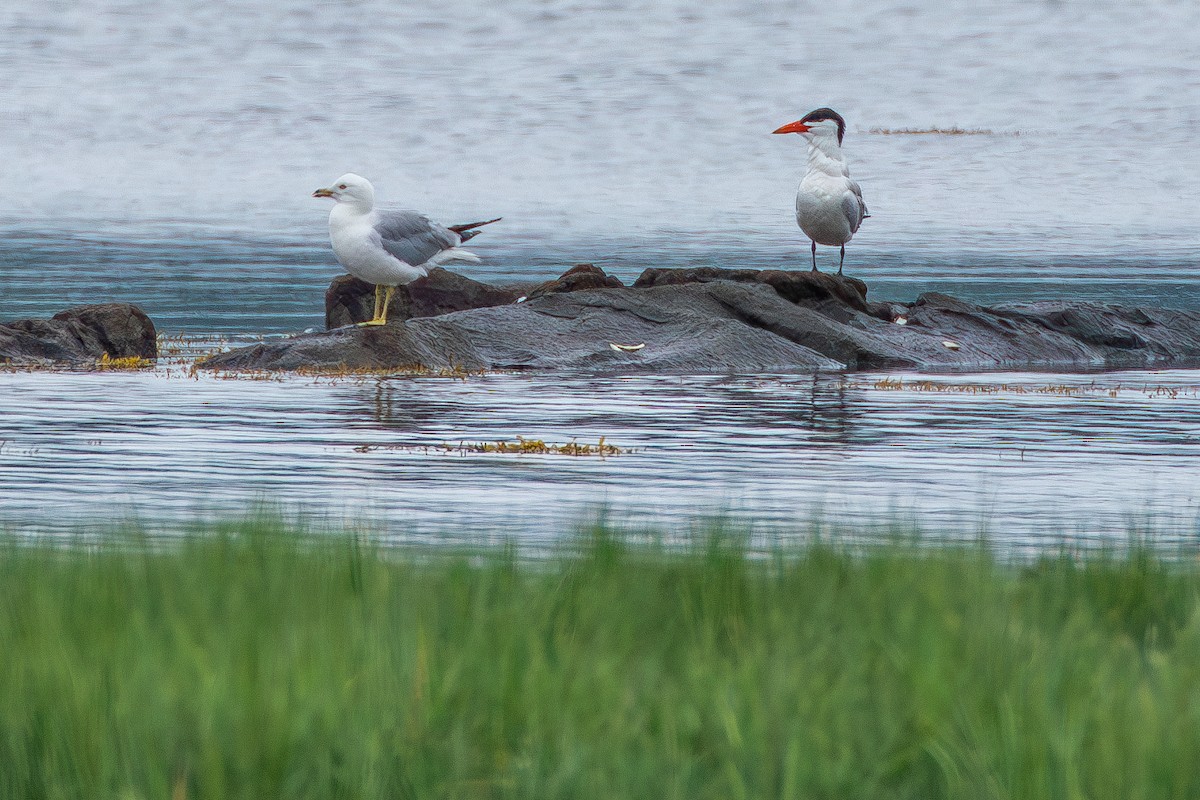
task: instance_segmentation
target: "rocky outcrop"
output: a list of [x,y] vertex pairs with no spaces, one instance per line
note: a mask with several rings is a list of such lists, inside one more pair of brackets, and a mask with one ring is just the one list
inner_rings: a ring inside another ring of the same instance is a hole
[[842,365],[806,347],[739,321],[727,307],[756,305],[756,298],[739,296],[760,293],[763,298],[785,303],[770,288],[721,283],[645,290],[615,289],[554,293],[518,304],[469,310],[382,326],[352,326],[256,345],[211,357],[203,366],[221,369],[387,369],[421,367],[429,369],[584,369],[603,372],[651,371],[672,372],[782,371],[819,368],[836,369]]
[[556,279],[544,282],[532,288],[527,294],[526,299],[532,299],[550,294],[565,293],[590,289],[617,288],[623,288],[624,284],[616,277],[607,275],[602,269],[592,264],[578,264]]
[[[390,322],[401,322],[408,319],[437,316],[463,310],[509,304],[515,302],[518,297],[515,291],[479,282],[441,268],[435,268],[425,277],[397,288],[389,305],[388,318]],[[349,275],[344,275],[334,279],[326,293],[326,329],[332,329],[368,320],[374,315],[375,286]]]
[[773,288],[779,295],[795,304],[818,311],[828,316],[844,320],[849,318],[849,311],[872,312],[866,301],[867,287],[863,281],[852,277],[809,271],[759,270],[734,270],[711,267],[681,269],[665,269],[651,268],[644,271],[634,283],[635,288],[721,281],[764,284]]
[[[867,287],[861,280],[823,273],[716,269],[648,269],[628,288],[588,264],[530,291],[525,301],[501,303],[503,289],[490,293],[474,282],[437,269],[427,280],[445,292],[438,301],[419,306],[411,300],[433,290],[411,284],[405,293],[407,319],[395,318],[385,327],[346,327],[253,346],[213,357],[204,366],[219,369],[386,369],[416,366],[431,369],[578,369],[606,373],[636,372],[739,373],[815,370],[1089,369],[1200,364],[1200,314],[1067,302],[980,306],[937,293],[923,294],[915,303],[867,302]],[[356,319],[366,319],[371,308],[359,305]],[[468,288],[459,296],[452,289],[459,283]],[[372,300],[367,284],[359,300]]]
[[106,356],[110,359],[137,357],[154,360],[157,356],[157,338],[153,322],[137,306],[121,303],[75,306],[57,314],[49,320],[23,320],[0,324],[0,362],[24,365],[49,365],[54,364],[81,365],[94,362]]

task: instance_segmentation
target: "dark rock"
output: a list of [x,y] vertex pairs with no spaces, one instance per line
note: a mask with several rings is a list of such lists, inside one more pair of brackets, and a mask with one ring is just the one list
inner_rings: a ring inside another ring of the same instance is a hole
[[900,302],[892,301],[883,301],[881,302],[871,302],[867,303],[867,313],[871,316],[888,322],[892,322],[901,317],[906,317],[908,312],[909,306]]
[[699,267],[686,269],[666,268],[648,268],[634,281],[633,288],[649,288],[654,286],[675,285],[721,281],[754,282],[761,271],[746,269],[734,270],[715,267]]
[[153,359],[157,358],[157,338],[153,322],[136,306],[120,303],[75,306],[57,314],[51,320],[22,320],[0,325],[0,361],[19,364],[57,364],[80,365],[96,361],[106,355],[112,359],[134,357]]
[[1147,310],[1081,302],[1044,302],[981,307],[942,294],[925,293],[910,308],[905,332],[924,330],[961,345],[955,355],[971,357],[968,363],[985,368],[1003,367],[1112,369],[1146,366],[1185,366],[1200,362],[1200,314],[1166,310]]
[[[1041,303],[1012,304],[992,309],[1002,315],[1014,314],[1056,332],[1064,333],[1089,344],[1132,350],[1156,347],[1149,338],[1169,331],[1159,330],[1147,331],[1147,327],[1157,325],[1153,317],[1139,309],[1124,309],[1115,306],[1081,305],[1061,302],[1039,302]],[[1170,349],[1178,350],[1197,343],[1185,341],[1174,341]],[[1171,317],[1166,324],[1169,329],[1178,318],[1176,312],[1164,312]]]
[[[784,304],[770,288],[719,284],[637,290],[627,288],[554,293],[516,305],[469,310],[436,317],[411,319],[399,325],[353,327],[297,336],[285,341],[260,344],[211,357],[202,366],[215,369],[338,369],[423,367],[430,369],[583,369],[600,372],[770,372],[820,368],[837,369],[842,365],[801,345],[764,330],[747,327],[729,308],[735,305],[754,306],[754,300],[736,296],[750,293]],[[632,352],[612,348],[612,344],[646,347]]]
[[[388,316],[389,322],[422,317],[438,316],[456,311],[514,303],[518,296],[513,291],[477,281],[441,268],[433,268],[427,276],[406,285],[398,286],[389,305]],[[349,275],[341,275],[332,282],[326,293],[326,328],[331,329],[372,319],[374,310],[375,286]]]
[[[823,273],[717,269],[646,270],[633,287],[609,286],[609,277],[596,268],[575,269],[523,303],[474,307],[486,293],[473,287],[462,298],[446,297],[439,307],[466,308],[435,316],[432,305],[420,315],[382,328],[345,328],[242,349],[212,358],[205,366],[224,369],[310,369],[423,367],[431,369],[582,369],[605,373],[643,371],[704,373],[789,371],[823,369],[1083,369],[1200,364],[1200,315],[1176,311],[1130,309],[1085,303],[1036,303],[983,307],[938,293],[925,293],[914,304],[867,302],[867,286],[857,279]],[[613,346],[645,346],[630,352]],[[577,288],[591,283],[602,283],[604,288]],[[444,287],[454,286],[450,278],[441,277]]]
[[623,288],[624,284],[616,277],[607,275],[603,270],[592,264],[578,264],[556,279],[539,284],[530,290],[527,294],[527,299],[533,299],[547,294],[572,292],[590,289],[609,288]]
[[759,274],[757,280],[770,286],[783,297],[793,303],[816,310],[826,315],[845,321],[851,317],[847,310],[868,312],[866,283],[858,279],[816,272],[797,272],[777,270],[765,270]]
[[664,285],[675,285],[698,282],[725,281],[766,283],[787,300],[807,307],[831,311],[842,317],[844,307],[867,312],[866,296],[867,288],[863,281],[852,277],[810,271],[760,270],[735,270],[713,267],[669,269],[652,268],[645,270],[633,284],[636,289]]
[[284,341],[258,344],[210,357],[200,362],[201,367],[217,369],[339,370],[424,368],[428,364],[444,365],[455,362],[455,349],[453,340],[444,341],[436,353],[432,352],[420,336],[414,335],[414,326],[406,322],[381,326],[346,326],[329,331],[296,336]]

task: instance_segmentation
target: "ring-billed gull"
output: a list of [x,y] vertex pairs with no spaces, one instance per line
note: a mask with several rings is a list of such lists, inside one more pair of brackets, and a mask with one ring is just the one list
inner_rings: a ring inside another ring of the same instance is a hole
[[479,262],[477,255],[460,248],[461,244],[479,233],[476,228],[498,221],[497,219],[445,227],[414,211],[374,210],[374,188],[366,178],[347,172],[329,187],[316,190],[312,196],[333,198],[336,202],[329,219],[331,244],[337,259],[347,272],[375,286],[375,309],[373,318],[361,325],[386,325],[387,308],[397,285],[406,284],[428,274],[428,269],[451,260]]
[[849,171],[840,147],[846,127],[844,119],[832,109],[821,108],[811,112],[801,119],[775,130],[774,134],[799,133],[809,142],[807,172],[800,184],[796,201],[796,216],[798,224],[812,242],[813,271],[817,271],[816,244],[841,247],[838,275],[842,274],[846,244],[858,230],[863,219],[869,216],[859,185],[849,178]]

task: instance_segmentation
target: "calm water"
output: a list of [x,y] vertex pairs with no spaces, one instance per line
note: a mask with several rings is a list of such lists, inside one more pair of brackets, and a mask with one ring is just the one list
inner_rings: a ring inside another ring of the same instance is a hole
[[[593,517],[602,507],[621,524],[668,528],[712,516],[750,517],[762,534],[786,535],[814,519],[865,528],[911,519],[942,535],[971,537],[983,532],[998,540],[1021,543],[1118,536],[1149,523],[1164,537],[1193,536],[1200,507],[1200,373],[1130,373],[1054,379],[1024,375],[957,376],[922,385],[916,376],[802,377],[708,378],[633,378],[618,380],[497,375],[467,380],[413,378],[358,381],[289,378],[276,382],[189,377],[166,369],[156,374],[10,374],[0,403],[0,517],[25,530],[62,530],[131,517],[156,522],[236,515],[255,503],[267,502],[336,525],[359,525],[390,537],[512,535],[549,538]],[[608,458],[464,453],[461,444],[513,440],[519,435],[553,443],[606,441],[629,451]]]
[[[629,280],[649,265],[791,266],[807,257],[790,211],[803,160],[802,140],[767,133],[820,104],[838,108],[850,121],[846,149],[874,214],[850,246],[847,269],[869,281],[873,297],[907,299],[933,289],[980,301],[1064,297],[1200,308],[1200,38],[1200,6],[1186,2],[827,3],[515,2],[510,4],[199,0],[59,2],[0,7],[0,174],[0,319],[46,316],[73,304],[118,298],[142,304],[163,333],[242,340],[321,325],[323,289],[338,271],[326,244],[327,205],[308,195],[347,169],[372,178],[381,198],[451,222],[505,216],[471,245],[486,261],[471,273],[495,281],[542,279],[589,260]],[[258,498],[345,520],[361,516],[391,533],[480,529],[549,536],[602,503],[624,518],[666,523],[718,511],[752,515],[770,528],[817,512],[862,521],[905,512],[961,533],[987,520],[993,536],[1104,535],[1124,526],[1124,516],[1151,513],[1173,530],[1194,529],[1195,374],[1116,376],[1111,381],[1184,388],[1174,399],[1138,387],[1058,395],[1007,389],[985,394],[874,389],[872,379],[712,378],[615,381],[497,376],[463,382],[409,379],[362,383],[190,380],[167,368],[146,375],[0,374],[0,519],[25,528],[127,513],[174,520],[241,509]],[[390,447],[520,436],[598,438],[639,451],[609,460],[439,455]],[[1000,375],[989,385],[1093,380]],[[887,131],[953,127],[969,135],[898,135]]]

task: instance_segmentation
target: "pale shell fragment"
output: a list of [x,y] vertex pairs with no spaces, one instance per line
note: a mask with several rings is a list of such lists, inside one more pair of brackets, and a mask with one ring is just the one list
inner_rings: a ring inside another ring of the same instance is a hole
[[951,341],[947,340],[942,342],[943,346],[951,350],[958,350],[962,347],[958,343]]
[[898,316],[892,321],[898,325],[906,325],[908,321],[906,317],[902,316]]
[[522,296],[518,298],[515,302],[519,304],[524,302],[528,299],[527,296]]
[[645,343],[641,343],[629,345],[614,343],[610,343],[610,348],[616,351],[632,352],[641,350],[645,347]]

